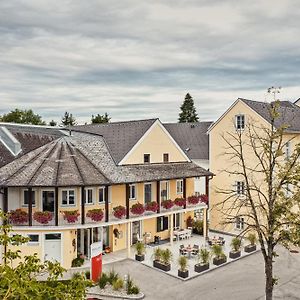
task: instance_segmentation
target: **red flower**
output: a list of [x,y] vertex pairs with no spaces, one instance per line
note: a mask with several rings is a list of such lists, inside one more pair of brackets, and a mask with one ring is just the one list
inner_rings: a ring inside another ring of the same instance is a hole
[[102,210],[103,209],[92,209],[87,212],[86,216],[90,218],[94,221],[98,221],[98,222],[102,220],[104,215],[104,214]]
[[10,214],[9,218],[12,223],[18,225],[23,224],[27,222],[28,222],[29,217],[27,212],[20,209],[16,209],[15,211],[11,211]]
[[188,197],[188,203],[194,205],[198,204],[200,201],[200,196],[196,196],[195,195]]
[[182,198],[177,198],[174,200],[174,204],[177,206],[181,207],[185,206],[186,202],[186,199]]
[[124,217],[126,214],[126,209],[125,207],[120,205],[121,206],[114,207],[113,210],[113,214],[116,218],[120,219]]
[[142,215],[145,211],[145,210],[144,206],[140,203],[135,203],[137,204],[132,205],[131,210],[132,214],[138,215]]
[[200,201],[203,203],[208,204],[208,195],[203,194],[201,195],[200,196]]
[[170,200],[166,200],[162,201],[161,205],[162,205],[163,208],[168,209],[172,208],[174,205],[173,201],[169,199]]
[[152,201],[152,202],[147,203],[145,207],[145,210],[148,211],[157,212],[158,208],[158,203],[156,201]]
[[74,222],[78,221],[78,216],[80,215],[78,211],[79,210],[72,210],[70,211],[63,211],[63,217],[65,221],[66,219],[68,223],[76,223]]
[[38,222],[39,223],[43,224],[47,224],[53,219],[53,215],[52,213],[48,211],[43,211],[45,212],[35,212],[33,215],[34,220]]

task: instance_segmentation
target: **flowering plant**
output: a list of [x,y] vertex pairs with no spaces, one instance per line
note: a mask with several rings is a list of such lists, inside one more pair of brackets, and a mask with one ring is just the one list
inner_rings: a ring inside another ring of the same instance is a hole
[[188,203],[194,205],[198,204],[200,201],[200,197],[195,195],[188,197]]
[[165,200],[161,202],[161,204],[163,208],[168,209],[172,208],[174,206],[174,202],[173,201],[169,199],[170,200]]
[[181,207],[185,206],[186,202],[186,199],[182,198],[177,198],[174,200],[174,204],[177,206]]
[[51,212],[47,211],[42,212],[38,211],[33,214],[33,216],[34,220],[38,222],[39,223],[44,224],[48,224],[53,218],[53,216]]
[[16,210],[10,212],[10,214],[9,218],[12,223],[17,225],[19,224],[23,224],[27,222],[28,222],[28,214],[27,212],[20,209],[16,209]]
[[63,217],[65,221],[66,219],[68,223],[74,223],[79,220],[78,219],[78,218],[80,214],[79,214],[78,210],[71,210],[69,211],[63,211]]
[[145,210],[148,211],[157,212],[158,208],[158,203],[156,201],[152,201],[152,202],[147,203],[145,207]]
[[136,215],[142,215],[145,211],[145,210],[144,206],[140,203],[135,203],[137,204],[132,205],[131,210],[132,213]]
[[208,195],[203,194],[201,195],[200,196],[200,201],[203,203],[208,204]]
[[104,215],[104,214],[102,210],[103,209],[92,209],[87,212],[86,216],[90,218],[94,221],[98,221],[98,222],[102,220]]
[[121,206],[117,206],[113,208],[113,214],[116,218],[120,219],[124,217],[126,214],[126,209],[125,207],[120,205]]

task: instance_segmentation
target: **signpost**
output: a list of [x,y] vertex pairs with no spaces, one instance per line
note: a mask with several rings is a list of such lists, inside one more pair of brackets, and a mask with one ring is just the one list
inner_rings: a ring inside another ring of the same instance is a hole
[[102,255],[103,245],[101,240],[100,242],[92,243],[91,246],[91,277],[92,281],[97,282],[99,279],[101,275],[102,271]]

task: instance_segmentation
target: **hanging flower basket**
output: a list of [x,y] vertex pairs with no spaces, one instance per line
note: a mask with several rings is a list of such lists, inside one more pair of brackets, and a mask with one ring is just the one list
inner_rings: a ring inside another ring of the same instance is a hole
[[157,212],[158,208],[158,203],[156,201],[152,201],[152,202],[147,203],[145,207],[145,210],[148,211]]
[[170,209],[174,206],[174,202],[173,201],[169,199],[170,200],[165,200],[161,202],[161,206],[166,209]]
[[80,214],[79,214],[78,210],[73,210],[69,211],[63,211],[63,216],[64,220],[65,220],[69,223],[74,223],[78,221],[78,218]]
[[48,224],[53,218],[53,217],[52,213],[48,211],[43,211],[45,212],[35,212],[33,215],[34,220],[41,224]]
[[17,210],[10,211],[10,214],[9,219],[11,223],[17,225],[21,225],[28,222],[29,218],[28,214],[27,212],[20,209],[15,209]]
[[94,221],[99,222],[103,219],[104,214],[102,210],[103,209],[92,209],[87,212],[86,216],[90,218]]
[[203,194],[201,195],[200,196],[200,202],[207,204],[208,204],[208,196],[204,194]]
[[174,203],[176,206],[183,207],[186,205],[186,199],[182,198],[176,198],[174,201]]
[[137,204],[132,205],[131,209],[131,213],[135,215],[142,215],[145,211],[145,210],[144,206],[140,203],[135,203]]
[[198,196],[193,195],[193,196],[188,197],[188,203],[192,205],[195,205],[199,203],[200,201],[200,197]]
[[124,217],[126,214],[126,208],[123,206],[117,206],[113,208],[113,214],[116,218],[120,219]]

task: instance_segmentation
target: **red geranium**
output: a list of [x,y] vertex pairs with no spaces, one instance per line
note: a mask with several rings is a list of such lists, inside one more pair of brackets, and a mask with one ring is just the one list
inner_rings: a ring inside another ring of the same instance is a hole
[[142,215],[145,211],[145,210],[144,206],[140,203],[135,203],[137,204],[132,205],[131,210],[132,214],[138,215]]
[[94,221],[98,221],[98,222],[102,220],[104,215],[104,214],[102,210],[103,209],[92,209],[87,212],[86,216],[90,218]]
[[186,202],[186,199],[182,198],[177,198],[174,200],[174,204],[177,206],[181,207],[185,206]]
[[78,210],[72,210],[70,211],[63,211],[63,217],[65,221],[66,219],[68,223],[74,223],[79,220],[78,219],[78,218],[80,214],[79,214]]
[[38,222],[39,223],[43,224],[47,224],[53,219],[53,215],[52,213],[48,211],[43,211],[45,212],[35,212],[33,215],[34,220]]
[[165,200],[161,202],[161,204],[163,208],[168,209],[172,208],[174,206],[174,202],[173,201],[169,199],[170,200]]
[[10,214],[9,218],[11,222],[12,223],[18,225],[23,224],[27,222],[28,222],[29,217],[27,212],[20,209],[16,209],[15,211],[11,211]]
[[208,195],[203,194],[201,195],[200,196],[200,201],[203,203],[208,204]]
[[200,201],[200,197],[198,196],[193,195],[193,196],[188,197],[188,203],[194,205],[198,204]]
[[113,214],[116,218],[120,219],[124,217],[126,214],[126,209],[125,207],[120,205],[121,206],[117,206],[113,208]]
[[158,203],[156,201],[152,201],[152,202],[147,203],[145,207],[145,210],[148,211],[157,212],[158,208]]

